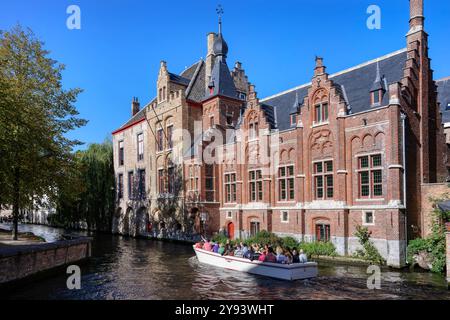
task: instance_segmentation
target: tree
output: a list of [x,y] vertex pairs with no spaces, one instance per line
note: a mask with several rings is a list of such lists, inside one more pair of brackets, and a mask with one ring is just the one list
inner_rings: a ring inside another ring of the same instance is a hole
[[0,180],[0,205],[12,205],[14,221],[14,239],[17,239],[18,222],[20,210],[32,207],[34,198],[46,196],[54,200],[57,195],[57,186],[66,178],[66,174],[74,164],[73,148],[81,142],[68,139],[66,135],[69,131],[85,125],[86,121],[77,117],[78,113],[74,105],[80,89],[63,89],[61,73],[65,66],[51,59],[42,42],[38,40],[30,29],[25,30],[19,25],[8,31],[0,31]]
[[94,229],[104,231],[111,231],[112,227],[112,218],[114,213],[116,196],[113,160],[113,147],[111,141],[106,141],[101,144],[92,144],[86,151],[78,151],[75,158],[76,162],[66,180],[58,187],[59,193],[57,204],[57,215],[52,218],[52,223],[61,225],[67,227],[71,227],[74,223],[78,223],[82,221],[87,223],[88,230]]

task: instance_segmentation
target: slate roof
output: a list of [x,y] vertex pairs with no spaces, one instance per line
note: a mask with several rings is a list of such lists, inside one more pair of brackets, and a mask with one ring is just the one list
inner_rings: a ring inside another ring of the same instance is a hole
[[443,123],[450,123],[450,77],[436,81],[436,83],[438,87],[438,100],[440,103],[441,110],[442,114],[442,119]]
[[[200,60],[188,68],[178,75],[173,73],[169,73],[170,80],[176,83],[186,86],[186,92],[187,98],[197,102],[201,102],[204,98],[205,78],[205,69],[203,60]],[[145,111],[150,105],[156,101],[156,98],[144,107],[134,116],[130,119],[122,126],[117,130],[120,130],[128,127],[135,123],[142,121],[145,117]]]
[[[338,87],[337,89],[349,105],[349,114],[359,113],[371,109],[371,99],[370,92],[377,77],[377,62],[378,62],[381,75],[386,85],[391,83],[398,82],[402,79],[406,60],[406,48],[390,54],[338,73],[329,76],[329,79],[333,81]],[[275,127],[281,131],[287,130],[291,128],[290,119],[290,114],[296,99],[297,94],[301,105],[312,83],[309,83],[279,94],[261,100],[261,103],[273,106],[277,122]],[[389,104],[389,99],[387,94],[385,94],[381,106]]]
[[[219,95],[233,98],[237,99],[237,91],[230,71],[224,57],[218,56],[220,57],[216,57],[215,61],[211,75],[211,80],[208,85],[210,87],[205,89],[205,97],[210,98]],[[213,90],[211,93],[209,90],[212,85]]]

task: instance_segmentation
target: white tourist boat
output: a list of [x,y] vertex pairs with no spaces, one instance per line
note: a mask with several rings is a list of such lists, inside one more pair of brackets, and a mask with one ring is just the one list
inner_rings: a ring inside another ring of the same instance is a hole
[[314,262],[310,262],[302,264],[281,264],[256,261],[251,261],[247,259],[230,256],[222,256],[218,254],[193,247],[199,262],[217,267],[254,274],[290,281],[313,278],[317,277],[318,273],[318,264]]

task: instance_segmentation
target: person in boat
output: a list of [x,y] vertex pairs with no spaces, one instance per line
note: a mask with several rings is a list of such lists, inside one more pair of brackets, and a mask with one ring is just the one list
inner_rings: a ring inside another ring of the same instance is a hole
[[299,262],[302,263],[307,263],[308,261],[307,255],[305,254],[303,250],[300,250],[299,258]]
[[212,245],[210,241],[208,240],[210,239],[205,239],[204,242],[203,249],[206,251],[212,251]]
[[225,253],[226,249],[224,244],[220,244],[219,248],[217,252],[219,254],[223,256],[225,255]]
[[292,252],[292,263],[298,263],[300,262],[299,257],[298,251],[294,248]]
[[286,257],[287,264],[292,264],[293,262],[293,256],[289,248],[286,248],[284,254]]
[[266,261],[267,253],[267,252],[263,250],[263,251],[259,256],[258,261],[264,262]]
[[237,245],[235,250],[234,251],[234,256],[237,257],[243,257],[243,253],[241,245]]
[[283,250],[279,245],[276,250],[276,262],[279,263],[286,264],[287,262],[287,258]]
[[212,246],[212,252],[217,253],[218,253],[218,251],[220,246],[218,242],[216,244],[215,242]]
[[247,254],[249,250],[248,246],[244,243],[241,243],[242,256],[245,257],[246,257]]
[[277,262],[277,258],[272,247],[268,247],[268,250],[264,261],[267,262],[275,263]]
[[198,249],[203,249],[204,245],[203,242],[198,242],[195,244],[195,248]]
[[252,246],[250,246],[245,254],[244,257],[245,258],[249,259],[251,261],[255,260],[255,252]]

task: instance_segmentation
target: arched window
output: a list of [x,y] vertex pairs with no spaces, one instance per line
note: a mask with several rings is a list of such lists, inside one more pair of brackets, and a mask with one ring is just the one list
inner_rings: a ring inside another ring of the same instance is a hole
[[314,115],[313,120],[315,124],[319,124],[328,122],[329,118],[329,112],[328,93],[324,90],[322,89],[315,94],[313,101],[314,108],[313,111]]

